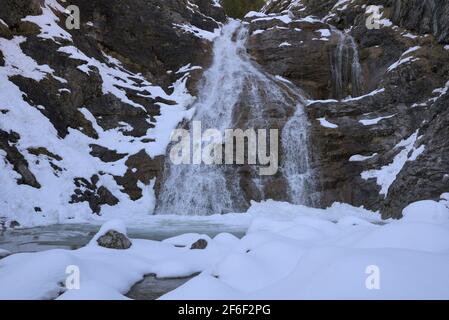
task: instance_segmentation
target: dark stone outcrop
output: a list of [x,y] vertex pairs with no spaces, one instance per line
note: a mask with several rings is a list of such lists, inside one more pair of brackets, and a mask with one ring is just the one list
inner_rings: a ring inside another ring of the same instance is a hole
[[[0,37],[8,39],[19,36],[25,37],[19,48],[39,65],[48,65],[54,72],[37,81],[19,73],[11,76],[9,80],[23,92],[23,99],[52,123],[60,139],[66,139],[71,132],[78,131],[92,140],[87,156],[111,166],[123,160],[129,169],[121,176],[113,176],[124,193],[134,200],[142,198],[142,184],[147,187],[153,178],[159,177],[163,166],[161,157],[151,158],[144,149],[134,154],[120,152],[102,143],[99,130],[117,130],[129,138],[129,142],[151,143],[155,140],[148,137],[150,129],[154,128],[160,114],[161,104],[172,105],[177,103],[164,97],[152,96],[146,91],[139,92],[125,86],[121,88],[129,100],[143,107],[138,108],[110,93],[104,94],[102,75],[97,67],[89,65],[87,73],[78,68],[86,63],[60,51],[61,46],[74,46],[88,57],[113,68],[125,69],[135,74],[140,74],[152,85],[161,87],[169,95],[173,90],[170,86],[181,77],[176,71],[188,64],[205,68],[211,62],[211,42],[185,30],[183,26],[190,25],[201,30],[213,32],[226,18],[223,8],[214,6],[209,0],[173,0],[93,1],[89,0],[57,1],[64,7],[70,4],[79,6],[81,14],[81,29],[68,30],[65,26],[66,14],[55,9],[51,9],[59,19],[58,25],[70,34],[73,42],[66,39],[45,39],[39,36],[41,30],[35,23],[22,21],[24,17],[42,15],[45,0],[0,0],[0,32]],[[23,150],[14,146],[21,140],[18,134],[0,131],[0,146],[7,154],[5,159],[21,177],[17,183],[40,188],[40,183],[30,168],[28,161],[47,162],[57,177],[68,169],[64,165],[64,160],[57,150],[49,150],[40,145],[38,136],[35,145]],[[80,176],[74,171],[73,193],[69,198],[71,203],[88,202],[93,213],[100,214],[102,205],[117,205],[119,197],[97,181],[105,173],[101,171],[92,176]],[[202,72],[199,68],[187,77],[187,87],[192,93]],[[0,123],[2,115],[8,114],[10,106],[0,105]],[[142,80],[130,76],[129,80],[134,82],[135,87],[141,87]],[[46,209],[45,204],[37,206],[40,214],[45,215]],[[119,60],[119,67],[110,62],[106,55]],[[85,114],[86,109],[92,115],[96,123],[88,120]],[[0,67],[5,63],[4,54],[0,51]],[[32,205],[30,214],[36,214]],[[39,204],[39,198],[34,203]]]
[[129,249],[132,245],[132,242],[123,234],[117,231],[113,230],[110,230],[98,238],[97,241],[98,245],[105,248],[123,250]]
[[76,178],[74,181],[76,188],[73,195],[72,194],[70,203],[88,202],[89,205],[93,213],[100,214],[102,205],[108,205],[112,206],[118,204],[119,200],[104,186],[97,186],[99,179],[98,174],[91,177],[90,181],[84,178]]
[[191,245],[190,249],[204,249],[206,248],[208,244],[206,240],[204,239],[200,239],[198,240]]

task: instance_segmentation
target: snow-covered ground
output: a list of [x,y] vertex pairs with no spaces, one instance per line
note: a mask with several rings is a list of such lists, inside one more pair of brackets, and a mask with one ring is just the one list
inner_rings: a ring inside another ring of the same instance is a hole
[[[59,45],[58,53],[83,63],[77,68],[88,76],[93,69],[98,71],[101,78],[103,95],[110,94],[127,104],[138,109],[146,110],[144,106],[139,104],[128,98],[127,89],[137,93],[141,98],[150,99],[160,98],[177,103],[173,105],[159,103],[161,113],[153,119],[148,115],[146,121],[153,125],[140,140],[126,133],[131,125],[122,121],[119,127],[104,130],[99,124],[98,119],[86,108],[79,108],[80,115],[92,126],[99,138],[93,138],[77,129],[69,128],[67,137],[61,138],[51,121],[42,112],[47,106],[33,105],[27,98],[27,93],[22,91],[9,77],[17,75],[39,82],[47,78],[55,78],[60,84],[60,93],[70,92],[68,80],[56,75],[56,71],[48,65],[42,65],[23,52],[21,45],[27,42],[27,38],[23,36],[16,36],[11,39],[0,38],[0,50],[5,61],[4,66],[0,66],[0,104],[2,111],[0,125],[0,130],[17,133],[21,138],[14,145],[27,161],[29,170],[33,173],[41,187],[35,188],[25,184],[18,184],[17,180],[21,177],[6,158],[6,152],[0,149],[0,183],[2,187],[2,193],[0,197],[1,215],[9,221],[18,221],[22,226],[29,227],[59,223],[88,222],[95,219],[87,202],[71,203],[71,195],[75,192],[74,179],[79,178],[87,179],[100,172],[98,186],[105,186],[120,202],[115,206],[105,205],[101,213],[109,219],[118,215],[138,215],[144,212],[150,214],[154,208],[154,182],[147,185],[139,182],[138,186],[142,191],[142,198],[132,201],[113,177],[123,176],[128,169],[125,161],[143,149],[152,158],[166,153],[172,131],[182,120],[190,118],[191,112],[186,109],[194,100],[187,90],[188,69],[181,70],[179,77],[172,85],[169,94],[162,88],[149,82],[144,75],[130,72],[117,60],[104,53],[104,62],[100,61],[75,47],[70,34],[56,23],[60,20],[57,15],[65,12],[65,8],[55,0],[45,0],[41,15],[25,17],[24,21],[35,23],[41,30],[39,37],[55,41]],[[128,155],[112,163],[106,163],[90,154],[92,143]],[[33,154],[29,149],[44,148],[53,154],[58,155],[57,159],[40,154]],[[40,208],[40,214],[36,214],[35,208]],[[59,40],[66,40],[63,46]],[[62,170],[54,170],[55,166]]]
[[[343,299],[349,298],[364,299],[440,299],[449,297],[449,194],[445,194],[440,201],[421,201],[406,207],[403,220],[381,222],[376,213],[338,203],[326,210],[315,209],[271,201],[253,204],[248,212],[240,215],[214,216],[217,221],[243,221],[249,225],[246,235],[241,239],[227,233],[221,233],[212,239],[205,235],[186,234],[160,242],[156,241],[133,239],[131,248],[124,250],[107,249],[97,246],[96,239],[111,228],[126,234],[125,224],[117,220],[108,221],[87,246],[77,250],[53,250],[36,253],[15,254],[0,260],[0,299],[123,299],[130,288],[146,274],[154,274],[158,277],[181,277],[201,273],[180,287],[160,298],[163,299]],[[79,289],[67,290],[64,285],[68,276],[71,281],[79,268]],[[190,250],[190,244],[201,238],[207,240],[208,246],[203,250]]]

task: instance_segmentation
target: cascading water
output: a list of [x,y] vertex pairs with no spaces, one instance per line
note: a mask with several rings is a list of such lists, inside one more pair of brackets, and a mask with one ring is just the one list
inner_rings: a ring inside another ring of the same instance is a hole
[[[214,57],[212,65],[205,73],[199,88],[199,97],[192,107],[195,113],[192,120],[201,122],[202,130],[216,129],[222,132],[226,129],[235,128],[262,128],[267,129],[273,127],[283,128],[281,135],[281,146],[283,154],[280,171],[288,186],[284,200],[296,203],[306,203],[306,182],[311,176],[309,168],[309,159],[307,145],[307,119],[303,109],[302,98],[298,89],[267,74],[257,68],[246,54],[245,46],[247,37],[247,29],[239,22],[233,20],[222,28],[222,34],[214,42]],[[235,166],[196,164],[187,164],[175,165],[167,158],[166,166],[156,209],[156,214],[204,215],[237,212],[246,208],[249,204],[241,185],[238,170]],[[267,197],[270,190],[266,185],[272,177],[255,175],[245,183],[252,186],[252,190],[259,200]],[[277,115],[273,117],[273,112],[281,114],[294,114],[291,118],[285,116],[283,122],[278,119]]]
[[359,96],[361,92],[362,74],[362,69],[360,63],[358,48],[353,37],[341,31],[336,28],[332,28],[332,31],[338,34],[339,40],[336,50],[332,57],[332,71],[334,79],[335,88],[334,95],[335,98],[340,99],[344,98],[349,94],[353,97]]
[[282,132],[282,145],[284,152],[284,158],[282,172],[288,181],[290,196],[290,201],[295,204],[307,204],[312,205],[316,203],[311,195],[314,181],[313,172],[310,168],[310,154],[308,148],[308,134],[307,117],[304,111],[303,105],[298,105],[296,112],[285,125]]

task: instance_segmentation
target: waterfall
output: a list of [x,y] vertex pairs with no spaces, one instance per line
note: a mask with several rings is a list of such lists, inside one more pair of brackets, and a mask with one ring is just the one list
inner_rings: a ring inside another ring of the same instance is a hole
[[336,28],[332,28],[332,31],[338,34],[339,39],[336,50],[332,56],[332,71],[334,83],[334,97],[340,99],[344,98],[348,95],[355,97],[361,95],[362,73],[358,49],[353,37],[348,34],[341,31]]
[[[307,129],[308,123],[303,107],[301,94],[296,87],[263,72],[250,59],[246,52],[247,29],[238,21],[232,20],[222,28],[221,35],[214,41],[212,65],[205,72],[199,87],[199,96],[193,105],[194,113],[192,121],[201,121],[202,130],[217,129],[223,132],[227,129],[242,128],[268,129],[272,127],[281,129],[281,146],[283,154],[278,175],[274,177],[257,175],[248,173],[249,177],[242,183],[242,166],[230,165],[183,164],[176,165],[167,159],[155,214],[204,215],[240,212],[249,206],[249,200],[260,200],[265,199],[276,190],[269,183],[286,180],[287,189],[282,200],[302,203],[306,203],[305,186],[309,176],[308,169]],[[254,171],[250,168],[245,168],[249,173]]]
[[313,185],[313,172],[310,168],[310,154],[308,148],[309,143],[308,138],[308,121],[302,105],[298,105],[296,112],[285,125],[282,132],[282,144],[284,152],[284,158],[282,172],[288,181],[290,197],[290,201],[295,204],[305,204],[312,205],[316,203],[311,196]]

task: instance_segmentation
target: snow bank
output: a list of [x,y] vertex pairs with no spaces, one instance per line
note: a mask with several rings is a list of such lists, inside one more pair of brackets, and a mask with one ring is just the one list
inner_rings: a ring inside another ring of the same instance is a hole
[[[36,253],[15,254],[0,260],[0,299],[125,299],[124,294],[146,274],[154,274],[159,277],[182,277],[201,273],[177,289],[160,298],[165,299],[412,299],[449,299],[449,201],[444,194],[441,201],[423,201],[412,204],[405,209],[403,220],[382,222],[375,213],[343,204],[336,204],[325,210],[272,201],[253,203],[247,214],[240,214],[242,219],[250,219],[251,223],[245,236],[241,240],[225,232],[212,238],[199,234],[186,234],[160,242],[134,239],[132,247],[126,250],[114,250],[92,245],[76,250],[53,250]],[[68,266],[79,268],[79,289],[68,290],[64,284],[69,275],[66,271]],[[126,233],[123,222],[115,220],[104,225],[94,239],[111,228]],[[201,238],[208,240],[208,246],[202,250],[190,250],[189,245]],[[378,278],[372,283],[373,274]]]
[[[344,214],[346,210],[326,209],[335,219],[337,211],[341,216],[335,224],[319,216],[310,214],[284,221],[256,220],[240,243],[237,250],[218,263],[211,271],[206,271],[177,289],[165,295],[162,299],[445,299],[449,298],[449,276],[446,271],[449,264],[449,213],[448,200],[438,202],[432,201],[423,201],[412,204],[404,210],[405,219],[383,225],[371,223],[359,216]],[[372,272],[378,272],[379,288],[373,288],[370,284]],[[307,211],[318,209],[298,208]],[[288,216],[290,212],[283,212]]]
[[162,242],[171,244],[177,246],[185,247],[189,246],[202,238],[208,242],[212,239],[207,235],[194,233],[188,233],[182,235],[170,238],[162,241]]

